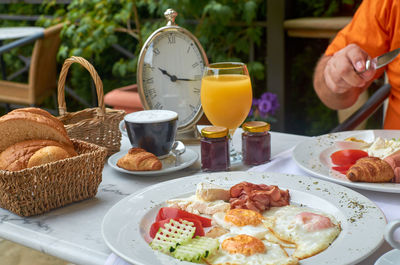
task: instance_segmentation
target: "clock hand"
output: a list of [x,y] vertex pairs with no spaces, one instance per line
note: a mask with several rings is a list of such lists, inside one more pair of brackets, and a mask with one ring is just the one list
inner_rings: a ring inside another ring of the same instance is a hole
[[183,78],[177,78],[177,80],[184,81],[195,81],[197,80]]
[[177,81],[177,77],[174,75],[170,75],[167,71],[160,68],[158,68],[162,73],[163,74],[168,76],[172,82],[173,82]]
[[172,82],[176,82],[177,80],[182,81],[196,81],[196,80],[184,78],[178,78],[174,75],[169,74],[167,71],[158,67],[158,68],[162,73],[163,74],[168,76]]

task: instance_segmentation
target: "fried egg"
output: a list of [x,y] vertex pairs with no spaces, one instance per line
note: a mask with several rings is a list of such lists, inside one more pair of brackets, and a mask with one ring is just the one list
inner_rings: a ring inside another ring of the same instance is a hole
[[398,140],[390,139],[386,139],[379,137],[377,137],[374,142],[371,143],[369,147],[363,149],[367,152],[369,156],[378,157],[382,159],[383,159],[398,151],[400,148],[400,141]]
[[282,247],[292,249],[296,248],[296,246],[294,243],[283,240],[277,237],[273,232],[268,229],[268,231],[265,235],[264,238],[268,241],[272,243],[278,244]]
[[305,207],[301,207],[293,205],[281,207],[275,209],[271,208],[272,212],[267,211],[264,215],[265,218],[263,222],[279,239],[293,243],[297,246],[292,256],[300,259],[310,257],[326,249],[336,238],[341,231],[340,226],[334,217],[311,208]]
[[252,236],[261,239],[268,233],[268,228],[265,227],[263,223],[263,216],[259,213],[255,211],[246,209],[231,209],[226,212],[219,212],[213,215],[213,219],[217,225],[221,226],[227,230],[232,234],[236,234],[237,235],[242,234]]
[[265,240],[261,240],[255,237],[247,235],[241,235],[225,234],[219,238],[221,246],[217,253],[216,253],[206,261],[211,264],[226,265],[238,264],[255,265],[291,265],[298,264],[298,259],[289,256],[286,252],[280,245],[269,242]]

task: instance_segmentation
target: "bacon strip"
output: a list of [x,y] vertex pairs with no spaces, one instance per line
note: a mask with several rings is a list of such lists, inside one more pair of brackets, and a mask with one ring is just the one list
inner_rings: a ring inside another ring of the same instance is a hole
[[261,184],[259,185],[248,182],[241,182],[231,187],[230,192],[231,199],[230,200],[231,209],[239,208],[244,209],[248,209],[260,212],[267,210],[271,207],[277,207],[289,205],[290,195],[288,190],[281,190],[278,186]]

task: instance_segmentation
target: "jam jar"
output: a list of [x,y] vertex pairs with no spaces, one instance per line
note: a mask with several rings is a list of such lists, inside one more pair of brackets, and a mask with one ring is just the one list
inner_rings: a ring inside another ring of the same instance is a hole
[[201,140],[201,162],[203,171],[225,171],[229,169],[230,165],[229,148],[228,129],[223,127],[215,126],[206,127],[201,130],[202,139]]
[[258,165],[269,161],[271,156],[271,139],[269,131],[270,129],[270,124],[262,121],[251,121],[243,124],[242,127],[243,131],[242,136],[242,160],[245,165]]

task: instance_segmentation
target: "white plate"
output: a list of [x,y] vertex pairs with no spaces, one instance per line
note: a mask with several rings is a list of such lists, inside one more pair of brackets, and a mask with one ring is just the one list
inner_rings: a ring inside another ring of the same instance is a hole
[[276,173],[244,172],[224,172],[222,173],[201,174],[173,180],[153,185],[125,198],[112,207],[106,214],[102,223],[102,235],[107,245],[114,253],[135,265],[180,264],[194,264],[187,262],[182,262],[159,252],[153,251],[148,244],[149,240],[148,235],[149,229],[160,207],[165,206],[165,200],[174,198],[187,196],[195,192],[196,186],[199,182],[211,182],[228,188],[242,181],[249,181],[257,184],[264,183],[270,185],[277,185],[283,189],[289,189],[292,203],[302,204],[333,215],[341,223],[342,231],[329,248],[313,257],[302,260],[299,264],[310,265],[352,264],[361,261],[374,252],[383,242],[383,232],[387,221],[380,209],[371,201],[362,195],[348,188],[329,182],[308,177]]
[[395,249],[386,253],[379,258],[375,263],[375,265],[396,265],[400,264],[400,250]]
[[116,170],[125,173],[137,175],[143,175],[148,176],[159,175],[177,171],[186,168],[190,166],[198,160],[198,154],[194,151],[186,147],[186,151],[180,156],[179,160],[179,164],[175,167],[175,158],[172,154],[168,158],[160,159],[163,165],[161,170],[153,171],[132,171],[126,170],[117,166],[117,161],[121,158],[126,154],[127,154],[128,150],[118,152],[109,157],[108,162],[109,165]]
[[298,144],[293,151],[293,158],[299,167],[311,174],[317,177],[351,187],[367,190],[394,193],[400,193],[400,183],[374,183],[352,182],[347,179],[345,175],[330,169],[331,165],[330,158],[330,154],[338,150],[333,144],[337,141],[341,141],[349,137],[356,137],[357,139],[361,139],[367,142],[372,142],[377,137],[387,138],[388,139],[400,137],[400,130],[364,130],[360,131],[351,131],[327,134],[310,139]]

